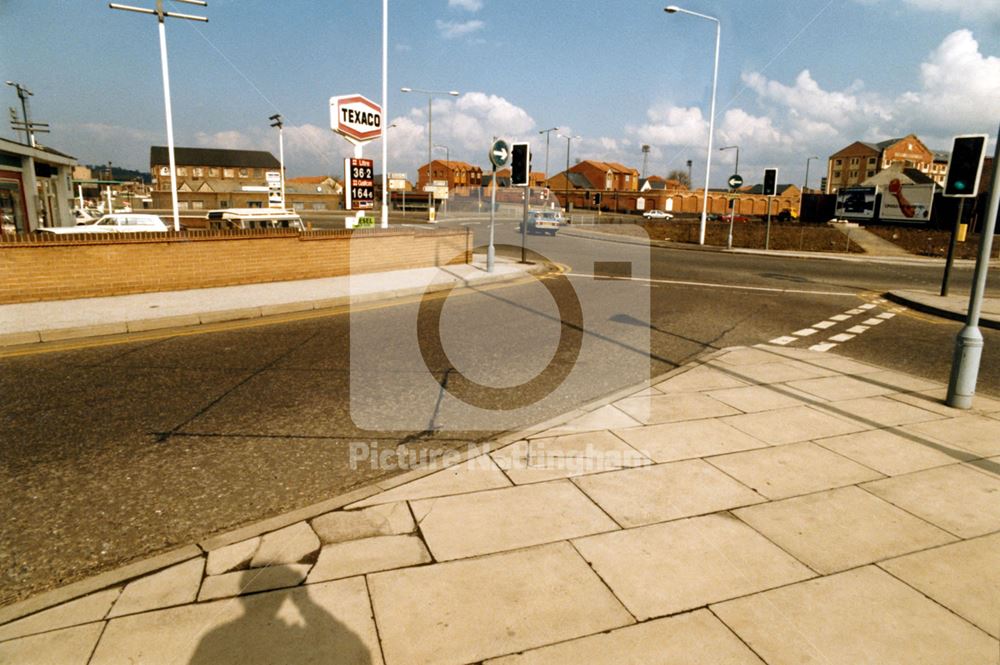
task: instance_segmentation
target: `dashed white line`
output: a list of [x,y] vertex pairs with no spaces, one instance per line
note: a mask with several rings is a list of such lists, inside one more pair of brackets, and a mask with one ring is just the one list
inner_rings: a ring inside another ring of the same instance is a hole
[[829,316],[830,320],[837,322],[841,322],[853,317],[846,314],[839,314],[830,317]]
[[824,321],[814,324],[813,324],[812,328],[823,330],[827,329],[836,325],[836,322],[827,320],[828,321]]
[[878,325],[882,323],[886,319],[875,318],[871,318],[862,322],[863,325],[872,326]]
[[869,310],[873,309],[877,306],[876,305],[871,303],[865,303],[867,304],[860,305],[858,309],[865,310]]
[[863,333],[869,329],[869,327],[864,325],[857,325],[852,327],[847,330],[848,333],[859,334]]
[[811,328],[807,328],[791,333],[795,336],[800,337],[806,337],[814,334],[818,332],[816,329]]
[[856,335],[852,334],[842,333],[830,337],[829,340],[840,343],[848,341],[854,338]]
[[892,318],[896,316],[897,315],[893,312],[885,312],[878,315],[877,318],[884,319],[882,320],[887,320]]
[[798,338],[790,336],[782,336],[769,341],[770,344],[781,345],[783,346],[788,344],[797,340]]
[[864,312],[864,310],[859,308],[853,308],[855,309],[848,310],[843,313],[851,316],[860,314]]
[[836,343],[828,343],[822,343],[811,346],[808,350],[819,352],[825,352],[837,346]]

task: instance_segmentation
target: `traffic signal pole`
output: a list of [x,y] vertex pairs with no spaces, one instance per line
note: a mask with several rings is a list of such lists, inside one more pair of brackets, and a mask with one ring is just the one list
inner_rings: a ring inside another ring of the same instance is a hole
[[989,264],[998,213],[1000,209],[1000,170],[996,166],[1000,161],[1000,139],[998,139],[993,162],[994,166],[987,214],[980,238],[980,247],[974,274],[966,324],[957,336],[947,396],[947,404],[954,408],[967,409],[971,408],[980,366],[983,344],[983,337],[978,327],[985,291]]
[[957,238],[963,215],[965,198],[960,198],[957,215],[950,239],[944,270],[940,295],[943,297],[949,295],[949,287],[950,275],[953,264],[955,250],[957,243]]

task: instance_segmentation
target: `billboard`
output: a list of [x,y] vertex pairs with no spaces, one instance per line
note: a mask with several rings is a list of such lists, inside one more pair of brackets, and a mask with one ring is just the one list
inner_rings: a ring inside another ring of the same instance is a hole
[[883,193],[879,213],[881,219],[890,220],[920,222],[928,222],[930,218],[935,189],[935,184],[903,184],[897,179],[893,179],[888,185]]
[[839,217],[858,219],[874,219],[877,187],[850,187],[838,189],[836,198],[835,215]]

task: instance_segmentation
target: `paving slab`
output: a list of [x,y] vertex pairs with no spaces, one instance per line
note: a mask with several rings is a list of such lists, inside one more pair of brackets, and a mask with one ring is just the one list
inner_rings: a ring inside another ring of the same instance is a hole
[[779,388],[768,386],[748,386],[745,387],[711,391],[706,394],[745,413],[766,411],[797,406],[803,402],[799,396],[791,396],[789,388]]
[[109,614],[109,618],[193,602],[197,596],[206,559],[199,557],[132,581],[125,587]]
[[799,665],[803,663],[830,665],[886,664],[927,665],[985,665],[995,662],[998,646],[996,641],[975,627],[873,565],[772,590],[712,606],[712,611],[770,665]]
[[725,418],[723,422],[759,440],[775,445],[799,442],[871,429],[868,425],[838,417],[808,406],[799,406],[770,412],[746,414]]
[[200,602],[295,586],[299,584],[305,579],[311,568],[311,564],[287,564],[227,573],[219,575],[205,577],[198,596]]
[[765,498],[700,459],[696,459],[575,478],[574,482],[596,503],[625,528],[716,512],[730,508],[762,502]]
[[1000,534],[993,534],[881,562],[879,566],[996,638],[1000,638]]
[[963,538],[970,538],[1000,530],[1000,478],[960,464],[935,468],[865,484],[864,489],[937,526]]
[[881,370],[865,374],[864,380],[876,383],[899,392],[911,392],[943,389],[940,382],[935,381],[896,371],[881,369]]
[[[960,417],[968,414],[968,410],[956,409],[946,405],[946,389],[933,390],[910,393],[902,393],[894,395],[890,398],[950,417]],[[1000,401],[981,395],[974,395],[972,404],[973,408],[981,412],[992,413],[1000,410]]]
[[752,437],[719,420],[706,419],[617,430],[613,433],[654,461],[661,463],[728,453],[764,447],[770,445]]
[[769,499],[779,499],[882,478],[881,474],[813,443],[797,443],[713,457],[708,462]]
[[790,381],[816,378],[835,374],[834,370],[776,357],[772,357],[769,361],[750,365],[733,366],[722,363],[712,362],[711,366],[724,370],[733,378],[749,384],[776,384]]
[[217,575],[248,567],[262,540],[259,536],[208,552],[205,575]]
[[404,484],[395,487],[348,506],[348,510],[409,500],[473,492],[510,486],[511,482],[497,466],[489,455],[479,455],[461,463]]
[[958,463],[974,458],[973,454],[954,448],[943,446],[925,438],[908,435],[898,430],[878,429],[816,440],[816,444],[828,449],[888,476],[895,476],[935,467]]
[[[666,394],[697,392],[716,389],[721,389],[746,386],[747,382],[735,377],[731,371],[723,371],[707,365],[700,365],[653,385],[653,389]],[[726,366],[726,370],[731,370],[731,366]]]
[[615,435],[607,431],[590,432],[516,442],[490,454],[496,463],[515,484],[523,484],[650,464],[650,459]]
[[954,541],[953,536],[857,487],[847,487],[735,510],[735,515],[799,560],[821,574],[828,574]]
[[847,376],[833,376],[789,382],[789,386],[828,401],[838,401],[882,395],[894,393],[897,389],[881,385],[869,380],[870,374],[862,378]]
[[387,665],[461,665],[629,625],[634,620],[569,543],[563,542],[473,559],[372,574],[368,578],[374,612]]
[[723,363],[727,365],[741,366],[761,364],[774,361],[777,359],[774,353],[766,349],[747,347],[742,347],[724,351],[712,360],[713,363]]
[[986,457],[1000,454],[1000,420],[973,414],[955,418],[912,424],[902,428],[906,431],[951,445],[957,446],[974,453],[981,457]]
[[729,514],[723,513],[631,529],[574,540],[573,544],[634,616],[640,621],[683,611],[812,577],[814,573],[745,524]]
[[413,532],[416,528],[406,502],[389,503],[358,510],[345,510],[328,513],[312,520],[312,527],[323,543],[327,544],[383,535],[399,535]]
[[883,396],[873,396],[864,398],[832,402],[818,408],[828,408],[831,413],[858,418],[885,427],[896,426],[942,419],[943,415]]
[[764,665],[762,661],[714,616],[707,609],[656,620],[529,651],[519,654],[488,661],[484,665],[563,665],[573,663],[586,663],[590,665],[734,665]]
[[16,621],[0,626],[0,641],[8,640],[33,634],[100,621],[105,617],[122,590],[119,586],[111,589],[92,594],[37,613]]
[[279,530],[263,535],[260,543],[250,562],[251,568],[301,563],[311,560],[321,547],[320,539],[306,521],[302,521]]
[[568,481],[561,480],[545,483],[519,486],[470,494],[413,501],[412,508],[426,543],[436,560],[442,561],[508,550],[618,529],[617,525],[575,486]]
[[380,665],[382,661],[364,578],[348,579],[156,611],[110,621],[97,647],[90,665],[120,665],[124,663],[140,663],[146,665],[271,665],[278,663],[357,663]]
[[[640,423],[613,405],[609,404],[600,407],[591,412],[572,419],[563,424],[545,431],[530,438],[542,438],[575,433],[635,426]],[[660,394],[656,391],[649,388],[650,392],[639,391],[636,396]]]
[[654,424],[716,417],[737,414],[739,411],[706,395],[679,393],[666,395],[632,397],[621,400],[615,403],[617,407],[642,424]]
[[310,584],[334,579],[338,579],[375,572],[430,563],[432,559],[423,542],[419,537],[412,535],[382,536],[327,545],[322,550],[306,581]]
[[0,665],[87,665],[89,659],[104,627],[104,623],[93,623],[85,625],[16,639],[0,643]]

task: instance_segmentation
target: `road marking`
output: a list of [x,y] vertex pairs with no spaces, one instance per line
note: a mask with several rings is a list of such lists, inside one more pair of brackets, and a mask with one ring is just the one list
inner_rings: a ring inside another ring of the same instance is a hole
[[798,338],[790,336],[783,336],[770,340],[769,344],[781,345],[783,346],[788,344],[797,340]]
[[885,312],[883,313],[878,315],[877,319],[878,318],[885,320],[891,319],[897,315],[893,312]]
[[818,332],[816,329],[811,328],[808,328],[793,332],[792,335],[800,337],[804,337],[812,335]]
[[830,337],[829,340],[840,343],[841,342],[845,342],[853,339],[856,335],[852,334],[842,333]]
[[837,322],[841,322],[846,320],[852,318],[850,315],[844,314],[839,314],[830,317],[829,316],[830,320]]
[[869,328],[868,326],[860,325],[857,325],[847,330],[847,333],[860,334],[868,330]]
[[848,310],[843,314],[852,315],[856,315],[860,314],[864,312],[864,310],[860,308],[856,308],[854,309]]
[[812,328],[823,330],[827,329],[836,325],[835,321],[826,320],[812,325]]
[[863,325],[872,326],[878,325],[885,321],[885,319],[875,318],[871,318],[862,322]]
[[872,303],[865,303],[867,304],[860,305],[858,309],[865,310],[869,310],[873,309],[877,306],[876,305]]
[[828,343],[822,343],[811,346],[808,350],[819,352],[825,352],[837,346],[836,343]]
[[[807,290],[767,287],[744,286],[730,284],[699,282],[691,281],[628,277],[602,276],[600,279],[644,282],[654,284],[703,287],[711,288],[793,294],[818,295],[842,297],[857,297],[857,293],[811,290]],[[578,273],[567,273],[567,277],[595,278],[594,274]]]

